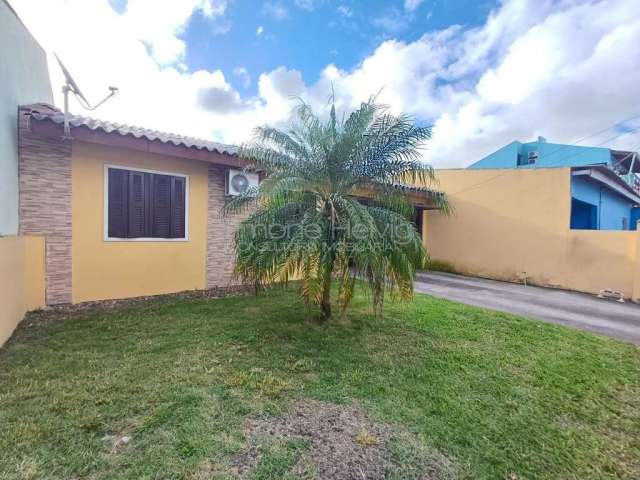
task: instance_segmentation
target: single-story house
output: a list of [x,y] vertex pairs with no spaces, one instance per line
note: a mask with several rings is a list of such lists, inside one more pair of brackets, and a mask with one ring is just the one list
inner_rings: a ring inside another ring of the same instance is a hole
[[[45,237],[45,305],[51,305],[152,295],[190,290],[234,287],[233,272],[234,262],[233,233],[242,216],[221,216],[221,210],[226,198],[237,185],[229,180],[229,173],[245,167],[233,146],[77,116],[70,116],[71,139],[63,139],[64,113],[48,105],[34,104],[20,107],[20,207],[19,215],[20,235]],[[418,208],[435,208],[435,192],[426,188],[398,186],[404,190]]]

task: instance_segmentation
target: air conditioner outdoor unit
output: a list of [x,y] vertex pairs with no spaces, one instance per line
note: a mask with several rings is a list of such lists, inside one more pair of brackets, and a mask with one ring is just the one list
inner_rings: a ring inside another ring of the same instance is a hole
[[246,192],[250,188],[259,186],[259,174],[246,172],[234,169],[230,169],[227,171],[226,182],[226,195],[233,196],[237,196]]

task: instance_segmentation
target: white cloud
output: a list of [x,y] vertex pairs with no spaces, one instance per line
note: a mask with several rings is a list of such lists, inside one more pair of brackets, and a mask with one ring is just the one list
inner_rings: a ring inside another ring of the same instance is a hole
[[[122,16],[123,26],[128,32],[149,45],[154,59],[163,64],[178,60],[184,56],[185,42],[177,36],[186,28],[187,22],[194,12],[198,11],[210,19],[223,16],[226,12],[227,0],[182,0],[178,2],[164,2],[159,9],[157,0],[128,0],[125,12]],[[216,25],[216,31],[223,33],[230,28],[228,23],[221,25]]]
[[267,74],[261,74],[259,81],[259,87],[261,96],[268,102],[272,100],[276,102],[282,100],[302,95],[305,90],[305,85],[301,73],[296,70],[289,70],[284,67],[278,67],[277,69]]
[[304,9],[302,10],[312,11],[316,8],[318,1],[319,0],[294,0],[294,4],[299,8]]
[[251,84],[251,78],[248,71],[245,67],[238,67],[234,68],[233,73],[236,77],[238,77],[244,88],[248,88]]
[[353,11],[348,6],[344,5],[339,5],[337,8],[337,12],[342,16],[348,18],[352,17],[353,15]]
[[205,110],[212,113],[224,114],[239,113],[250,109],[252,106],[251,102],[243,100],[238,92],[232,89],[227,83],[220,86],[207,86],[198,90],[197,99],[198,105]]
[[394,8],[389,8],[379,15],[372,18],[371,22],[374,26],[379,28],[392,35],[396,35],[404,31],[409,27],[412,17],[411,13],[406,13]]
[[[570,142],[601,130],[634,114],[639,105],[631,99],[640,99],[640,73],[632,66],[634,58],[640,58],[640,20],[630,14],[638,9],[635,1],[616,0],[608,2],[565,4],[565,8],[550,12],[539,22],[526,28],[504,49],[504,53],[480,77],[474,87],[454,92],[463,100],[448,106],[435,122],[435,134],[428,157],[440,165],[466,165],[514,139],[531,140],[538,135],[546,136],[550,141]],[[639,149],[640,136],[636,135],[634,145],[629,143],[630,137],[617,139],[604,145]],[[597,144],[616,134],[610,130],[601,136],[589,138],[587,144]]]
[[287,9],[282,3],[278,2],[267,1],[263,4],[262,13],[276,20],[283,20],[289,17],[289,13]]
[[[383,88],[379,98],[397,112],[403,111],[434,124],[434,136],[424,157],[438,166],[465,166],[516,138],[527,142],[542,134],[551,141],[570,142],[600,130],[636,113],[640,96],[640,71],[632,66],[640,56],[640,31],[639,6],[635,0],[611,0],[607,2],[563,2],[514,0],[505,3],[491,15],[483,26],[469,30],[455,25],[445,30],[429,33],[411,44],[389,39],[383,43],[353,71],[344,71],[332,66],[325,69],[320,80],[308,89],[311,93],[328,87],[331,80],[345,107],[354,107],[369,94]],[[631,133],[603,144],[620,148],[640,148],[640,134]],[[602,135],[590,138],[584,143],[596,145],[616,135],[610,130]]]
[[[255,125],[284,123],[298,96],[325,112],[332,84],[337,95],[338,109],[349,110],[382,88],[379,98],[396,112],[404,111],[435,125],[434,134],[424,158],[438,166],[464,166],[515,139],[528,141],[541,134],[551,141],[569,142],[639,113],[640,75],[636,60],[640,57],[640,14],[637,0],[611,0],[607,2],[566,0],[558,4],[548,0],[507,0],[479,27],[470,29],[458,26],[430,32],[413,42],[385,41],[355,69],[347,71],[330,64],[324,68],[315,82],[306,84],[300,72],[284,66],[258,75],[256,96],[244,97],[232,87],[223,71],[191,71],[180,65],[185,47],[180,35],[195,11],[216,19],[223,15],[222,2],[186,0],[190,7],[163,4],[163,13],[155,2],[148,4],[147,18],[157,18],[155,27],[136,25],[146,20],[141,10],[117,14],[105,0],[15,0],[11,3],[48,51],[57,50],[91,101],[104,95],[109,84],[120,86],[121,94],[94,113],[98,117],[168,131],[233,143],[245,141]],[[630,132],[605,144],[621,148],[640,147],[640,134]],[[56,65],[50,62],[53,83],[59,106],[62,78]],[[584,143],[597,144],[617,134],[609,131]],[[241,67],[231,72],[244,82]],[[626,124],[627,128],[640,126],[639,120]],[[80,114],[79,105],[71,107]]]
[[423,2],[425,0],[405,0],[404,3],[404,8],[409,11],[413,11],[417,9]]
[[256,30],[256,36],[260,37],[264,32],[264,28],[263,26],[259,26]]
[[[119,122],[143,126],[164,131],[229,142],[243,142],[254,126],[274,119],[269,114],[269,105],[259,98],[243,99],[231,86],[222,70],[187,72],[174,63],[159,63],[151,47],[147,48],[139,39],[140,35],[130,27],[131,18],[117,13],[110,7],[107,0],[26,0],[15,1],[11,4],[48,52],[57,51],[90,101],[98,100],[106,94],[108,84],[120,87],[120,94],[90,115]],[[62,104],[60,89],[64,81],[58,67],[49,55],[50,72],[57,106]],[[172,56],[162,54],[164,58],[180,59],[180,49],[172,49]],[[164,16],[155,3],[148,16]],[[87,114],[72,100],[71,112]],[[167,32],[168,44],[175,43]],[[170,31],[178,32],[171,26]]]

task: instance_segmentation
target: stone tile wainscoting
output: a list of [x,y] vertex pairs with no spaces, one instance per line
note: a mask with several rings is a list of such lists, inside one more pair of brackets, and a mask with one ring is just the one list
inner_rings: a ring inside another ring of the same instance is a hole
[[59,138],[50,138],[34,135],[30,129],[30,116],[27,110],[21,109],[19,113],[19,146],[20,156],[19,179],[20,190],[19,201],[19,231],[21,235],[45,236],[45,271],[46,305],[71,303],[72,282],[71,241],[72,204],[71,169],[72,141]]

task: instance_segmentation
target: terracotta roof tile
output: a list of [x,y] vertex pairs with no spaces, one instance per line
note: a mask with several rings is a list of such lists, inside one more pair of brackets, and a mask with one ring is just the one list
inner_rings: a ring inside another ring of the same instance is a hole
[[[115,132],[121,135],[130,135],[136,138],[144,138],[150,141],[158,141],[184,147],[231,155],[236,155],[239,147],[201,139],[123,124],[76,115],[69,115],[69,123],[71,127],[84,127],[94,130],[100,130],[106,133],[111,133]],[[64,113],[50,105],[41,103],[21,107],[21,109],[29,111],[31,116],[37,120],[49,120],[57,124],[64,124]]]

